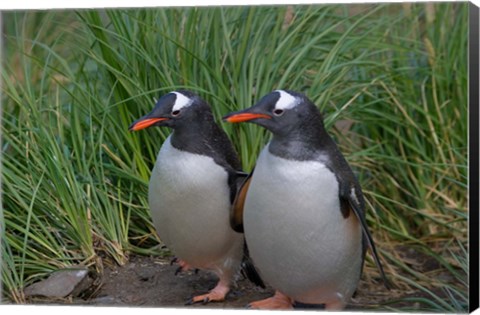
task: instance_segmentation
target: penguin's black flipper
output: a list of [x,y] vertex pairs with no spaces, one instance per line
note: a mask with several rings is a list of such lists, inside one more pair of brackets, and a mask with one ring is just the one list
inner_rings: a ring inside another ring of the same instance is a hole
[[253,283],[258,286],[262,288],[266,287],[263,281],[257,271],[250,256],[249,257],[249,252],[248,247],[246,241],[244,241],[244,254],[241,265],[241,271],[243,275]]
[[372,237],[370,233],[365,219],[364,210],[365,207],[362,193],[358,186],[354,184],[352,185],[348,185],[341,180],[339,195],[341,203],[348,203],[353,211],[360,222],[364,238],[366,241],[368,246],[371,250],[376,264],[380,272],[383,281],[386,288],[390,290],[391,286],[385,274],[381,263]]
[[[232,206],[230,212],[230,224],[233,230],[239,233],[244,233],[243,226],[243,211],[245,199],[253,172],[253,171],[249,174],[242,172],[237,172],[229,177],[230,190],[236,192],[232,199]],[[256,285],[265,288],[265,285],[254,266],[253,262],[250,256],[247,244],[244,237],[244,245],[243,256],[241,264],[241,271],[242,275]]]
[[233,205],[239,191],[242,187],[246,179],[248,178],[249,174],[242,171],[234,170],[228,172],[228,183],[230,191],[230,203]]
[[230,224],[233,230],[240,233],[244,233],[243,226],[243,213],[245,200],[246,196],[250,183],[251,177],[252,179],[253,170],[247,177],[243,179],[238,189],[231,208],[230,213]]

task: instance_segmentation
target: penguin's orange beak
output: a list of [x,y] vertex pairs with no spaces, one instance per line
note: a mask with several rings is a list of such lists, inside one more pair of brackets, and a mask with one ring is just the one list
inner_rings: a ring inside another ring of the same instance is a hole
[[272,117],[268,115],[264,114],[256,113],[243,113],[239,112],[241,113],[235,113],[225,116],[223,119],[231,123],[236,123],[248,121],[255,119],[261,118],[266,119],[271,119]]
[[160,117],[162,118],[150,118],[140,119],[133,123],[129,128],[130,131],[136,131],[147,128],[160,121],[168,120],[168,118]]

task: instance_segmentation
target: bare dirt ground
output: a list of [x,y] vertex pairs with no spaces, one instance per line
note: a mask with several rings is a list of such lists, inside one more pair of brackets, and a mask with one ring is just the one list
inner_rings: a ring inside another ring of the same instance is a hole
[[[214,275],[205,271],[200,271],[196,273],[192,271],[185,272],[175,275],[176,265],[170,265],[171,258],[165,258],[138,256],[132,256],[127,264],[123,266],[113,265],[105,268],[96,290],[86,299],[76,298],[69,301],[55,301],[59,304],[68,304],[116,306],[159,307],[211,308],[242,309],[250,302],[269,297],[274,291],[270,288],[263,289],[256,286],[246,279],[239,275],[236,285],[230,292],[224,302],[217,302],[204,305],[198,304],[185,306],[185,303],[194,295],[202,294],[214,287],[217,281]],[[386,293],[381,284],[376,285],[377,289],[373,291],[371,285],[362,280],[355,296],[346,309],[375,309],[382,300],[387,300]]]
[[98,292],[97,297],[86,302],[90,304],[100,305],[101,304],[133,306],[184,307],[235,308],[242,308],[252,299],[260,299],[268,297],[272,291],[259,288],[240,276],[236,284],[227,297],[226,301],[211,303],[205,305],[197,304],[190,306],[185,306],[186,302],[194,295],[206,293],[216,285],[217,279],[213,274],[205,271],[193,271],[181,272],[175,275],[178,265],[170,265],[171,258],[157,258],[137,256],[130,259],[129,263],[124,266],[114,266],[105,270],[103,284]]
[[[51,298],[36,296],[27,298],[26,304],[71,305],[177,308],[244,309],[250,302],[266,298],[273,294],[273,290],[269,288],[263,289],[254,285],[248,280],[239,275],[235,285],[224,302],[220,302],[205,304],[184,305],[194,295],[204,294],[214,287],[217,281],[216,277],[211,273],[204,271],[195,272],[191,271],[175,274],[178,265],[170,265],[171,257],[164,257],[165,251],[159,256],[149,256],[131,255],[126,265],[120,266],[107,257],[100,258],[98,264],[104,266],[102,272],[98,274],[90,268],[88,280],[76,294],[72,293],[67,298]],[[427,293],[400,283],[395,283],[392,273],[396,271],[387,264],[383,265],[392,286],[391,290],[386,290],[375,267],[371,262],[364,265],[363,274],[355,294],[347,306],[347,310],[380,311],[391,311],[395,310],[412,311],[425,309],[417,302],[419,298],[432,299]],[[393,249],[407,262],[409,267],[430,277],[441,278],[447,282],[455,281],[451,274],[442,268],[434,259],[407,246],[398,246]],[[447,297],[440,287],[429,288],[435,295]],[[408,278],[409,274],[402,274],[403,278]]]

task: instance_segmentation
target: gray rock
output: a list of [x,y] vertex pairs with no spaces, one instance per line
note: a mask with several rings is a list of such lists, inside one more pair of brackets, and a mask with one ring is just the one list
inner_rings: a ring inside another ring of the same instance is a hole
[[88,277],[88,269],[85,267],[76,267],[67,269],[55,271],[46,279],[35,283],[25,288],[24,293],[26,297],[39,296],[58,298],[63,298],[70,295],[75,296],[79,295],[84,290],[88,288],[92,283],[92,279]]

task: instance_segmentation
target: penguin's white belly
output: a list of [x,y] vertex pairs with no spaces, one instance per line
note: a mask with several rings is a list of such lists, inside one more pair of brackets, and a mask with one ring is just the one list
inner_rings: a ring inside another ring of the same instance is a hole
[[252,259],[262,278],[274,288],[284,293],[299,302],[321,304],[337,298],[348,300],[354,292],[360,276],[362,262],[361,227],[353,212],[346,220],[341,214],[337,180],[334,174],[322,163],[311,161],[293,161],[277,157],[268,152],[268,145],[259,157],[247,195],[244,211],[244,223],[245,235]]
[[240,262],[243,248],[242,235],[233,231],[229,224],[229,210],[230,204],[229,197],[228,174],[222,167],[216,164],[212,158],[179,150],[172,146],[169,137],[164,143],[158,155],[151,177],[149,187],[149,203],[154,224],[158,234],[162,240],[176,256],[185,261],[193,267],[211,269],[221,272],[225,269],[235,269]]

